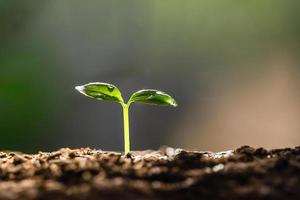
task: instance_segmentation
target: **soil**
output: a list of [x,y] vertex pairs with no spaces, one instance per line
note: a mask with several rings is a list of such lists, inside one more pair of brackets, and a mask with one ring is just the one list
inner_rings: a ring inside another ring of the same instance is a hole
[[33,155],[11,152],[0,152],[0,200],[105,200],[130,199],[147,200],[178,199],[191,200],[195,199],[226,200],[300,200],[300,147],[282,149],[268,150],[261,148],[256,149],[248,146],[244,146],[235,150],[215,153],[211,152],[189,151],[168,147],[164,147],[157,151],[146,151],[134,152],[125,155],[115,152],[109,152],[87,148],[73,150],[66,148],[53,152],[43,152]]

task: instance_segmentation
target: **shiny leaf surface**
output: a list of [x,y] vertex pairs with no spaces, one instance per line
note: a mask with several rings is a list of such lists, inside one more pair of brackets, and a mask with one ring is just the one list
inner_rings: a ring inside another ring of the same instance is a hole
[[129,103],[135,102],[142,103],[167,106],[172,106],[176,107],[177,105],[176,101],[169,95],[161,91],[150,89],[144,89],[134,93],[131,97],[129,101]]
[[90,83],[80,86],[75,87],[75,89],[86,96],[100,100],[112,101],[121,103],[122,104],[123,103],[123,99],[120,91],[117,87],[111,84],[99,82],[93,82],[95,83]]

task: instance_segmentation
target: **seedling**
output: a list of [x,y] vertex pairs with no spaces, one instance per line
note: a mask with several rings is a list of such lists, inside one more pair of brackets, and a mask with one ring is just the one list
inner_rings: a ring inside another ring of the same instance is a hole
[[165,106],[172,106],[176,107],[177,105],[176,101],[169,95],[161,91],[156,90],[152,89],[146,89],[140,90],[132,94],[132,95],[127,103],[125,103],[122,97],[120,90],[115,86],[111,84],[98,82],[93,82],[95,83],[90,83],[80,86],[74,88],[86,96],[99,100],[103,100],[117,102],[121,104],[123,109],[124,127],[124,143],[125,153],[130,152],[130,144],[129,121],[129,108],[131,104],[135,102]]

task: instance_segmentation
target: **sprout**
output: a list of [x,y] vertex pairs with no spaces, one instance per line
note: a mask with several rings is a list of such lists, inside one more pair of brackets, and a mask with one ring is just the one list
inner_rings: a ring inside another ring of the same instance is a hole
[[132,95],[127,103],[125,103],[122,97],[120,90],[115,86],[111,84],[98,82],[93,82],[95,83],[90,83],[80,86],[74,88],[86,96],[100,100],[112,101],[117,102],[121,104],[123,109],[124,127],[124,141],[125,153],[130,152],[130,145],[129,122],[129,108],[131,104],[135,102],[139,103],[143,103],[157,105],[168,106],[172,106],[176,107],[177,105],[176,101],[169,95],[161,91],[156,90],[152,89],[146,89],[140,90],[136,92]]

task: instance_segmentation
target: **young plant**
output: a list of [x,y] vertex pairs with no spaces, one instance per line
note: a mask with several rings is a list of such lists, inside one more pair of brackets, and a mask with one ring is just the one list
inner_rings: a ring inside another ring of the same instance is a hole
[[129,108],[131,104],[135,102],[140,103],[152,104],[157,105],[168,106],[172,106],[176,107],[177,105],[176,101],[169,95],[161,91],[150,89],[146,89],[140,90],[132,94],[132,95],[127,103],[125,103],[122,97],[120,90],[115,86],[111,84],[98,82],[93,82],[95,83],[90,83],[80,86],[74,88],[86,96],[99,100],[103,100],[117,102],[121,104],[123,109],[124,127],[124,141],[125,153],[130,152],[130,144],[129,121]]

